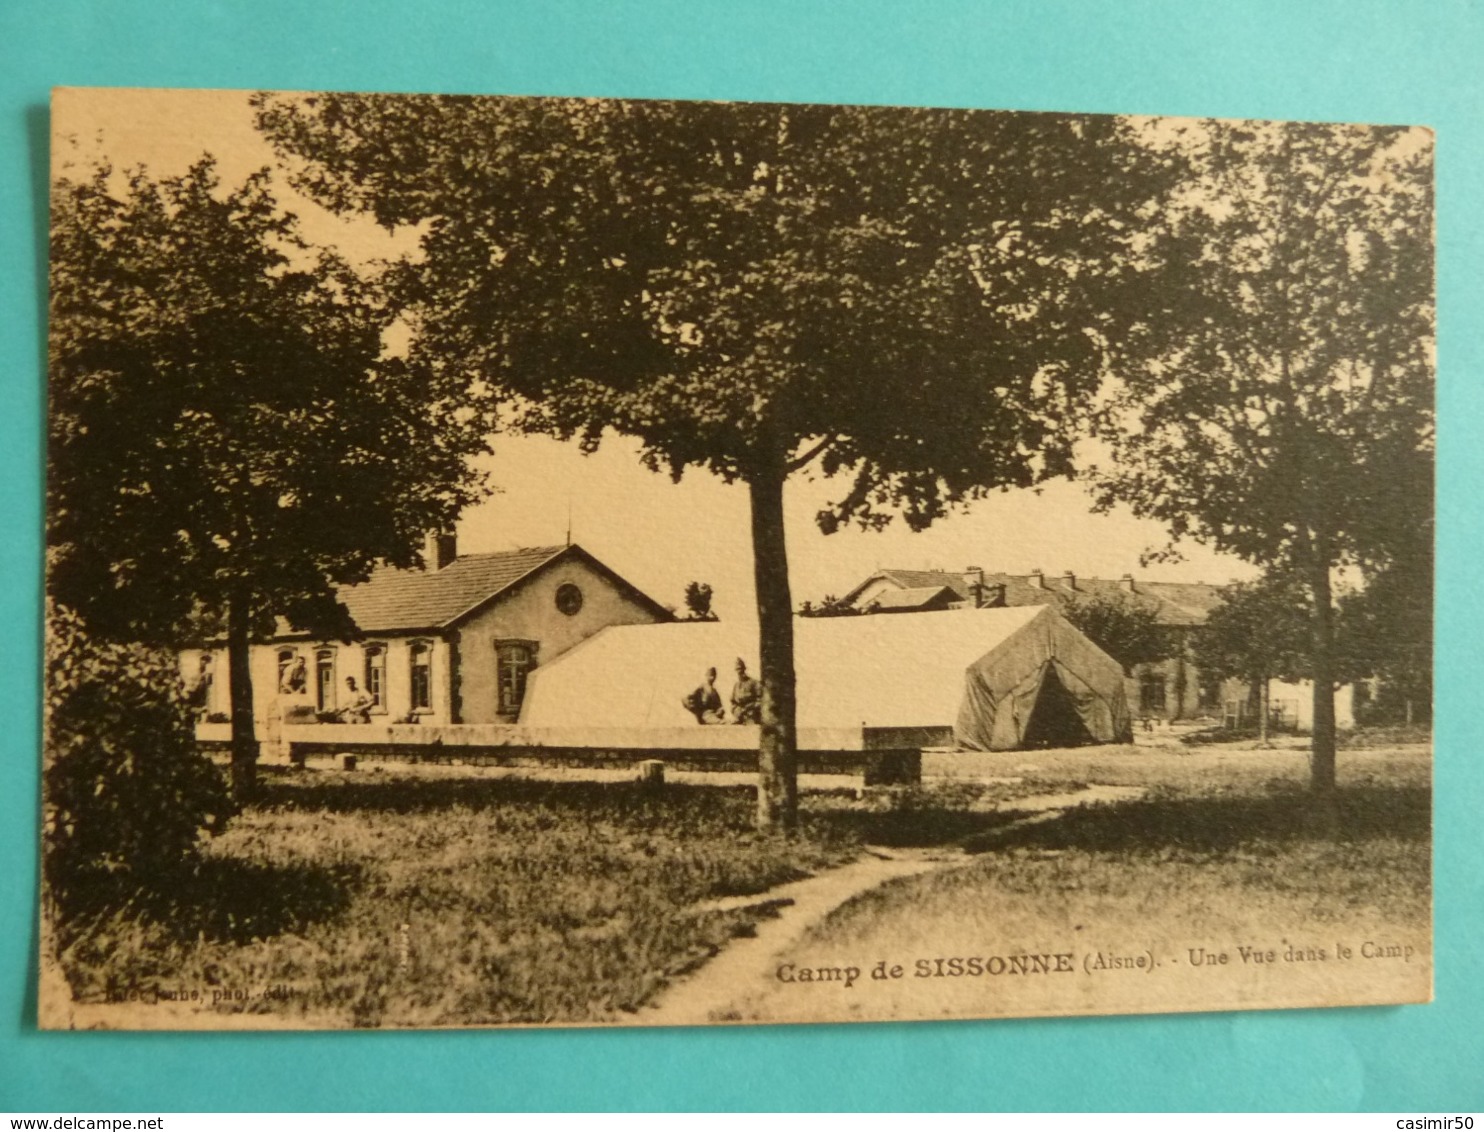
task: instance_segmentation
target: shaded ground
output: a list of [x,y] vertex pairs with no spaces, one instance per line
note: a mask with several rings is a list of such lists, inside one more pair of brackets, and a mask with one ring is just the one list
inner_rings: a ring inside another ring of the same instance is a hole
[[[1055,821],[1010,823],[967,839],[973,862],[884,884],[851,898],[808,928],[726,1006],[724,1016],[739,1021],[1070,1013],[1425,1000],[1430,995],[1430,754],[1425,748],[1356,751],[1342,759],[1341,788],[1334,812],[1317,814],[1304,788],[1307,765],[1287,752],[1252,752],[1250,758],[1089,750],[1036,756],[1033,768],[1044,781],[1062,773],[1074,779],[1143,778],[1152,783],[1146,797],[1111,806],[1068,810]],[[883,961],[904,970],[900,979],[856,983],[783,981],[779,973],[864,969]],[[1014,956],[1068,956],[1056,975],[1015,975]]]
[[[924,787],[816,790],[803,795],[801,836],[790,842],[753,833],[751,786],[672,784],[655,793],[633,783],[447,769],[411,774],[391,770],[266,772],[264,795],[209,847],[201,868],[122,899],[107,893],[60,932],[62,967],[77,999],[74,1025],[199,1026],[389,1026],[817,1017],[898,1016],[963,1012],[963,1004],[922,993],[850,1002],[779,994],[767,968],[778,955],[911,956],[950,947],[1050,947],[1107,925],[1136,927],[1138,939],[1105,933],[1107,946],[1128,947],[1195,931],[1226,940],[1288,924],[1382,932],[1427,920],[1430,757],[1425,748],[1353,751],[1341,759],[1341,805],[1327,825],[1308,819],[1303,752],[1143,746],[1009,754],[929,755]],[[641,1009],[686,976],[690,1003],[663,1016]],[[972,1003],[967,1013],[1035,1012],[1007,1001]],[[1073,800],[1111,803],[1046,820]],[[1089,1009],[1080,998],[1056,1009]]]
[[[870,849],[859,859],[843,867],[778,887],[751,901],[767,900],[750,906],[775,912],[774,917],[760,921],[746,937],[734,939],[725,950],[692,973],[679,978],[644,1009],[637,1020],[651,1025],[693,1025],[740,1019],[733,1002],[770,980],[779,955],[787,952],[814,924],[857,895],[877,889],[886,882],[937,869],[959,858],[959,854],[914,850],[885,851]],[[734,907],[747,907],[735,898],[722,903]]]
[[740,1003],[772,982],[781,960],[835,910],[865,894],[875,893],[889,882],[962,866],[976,841],[1006,835],[1027,825],[1059,819],[1069,809],[1106,805],[1142,795],[1141,787],[1069,787],[1053,794],[1028,794],[1026,783],[1012,783],[1016,788],[999,797],[974,795],[964,787],[938,786],[917,793],[921,808],[909,811],[918,815],[934,812],[928,807],[932,798],[973,798],[954,817],[937,825],[938,832],[970,833],[954,842],[945,837],[934,848],[866,845],[861,858],[847,866],[772,889],[762,895],[714,902],[713,907],[744,907],[746,902],[776,910],[776,917],[761,924],[747,938],[734,940],[722,954],[660,994],[640,1020],[652,1025],[681,1025],[742,1020]]
[[191,1009],[258,1016],[262,1025],[321,1026],[442,1025],[606,1021],[635,1010],[677,975],[702,963],[772,914],[768,907],[715,906],[719,898],[757,893],[847,864],[870,838],[896,844],[927,844],[971,833],[993,819],[984,799],[1016,796],[1023,784],[955,786],[934,803],[916,789],[840,790],[808,796],[799,837],[789,840],[754,833],[752,788],[671,784],[656,793],[634,783],[411,774],[388,771],[267,773],[261,795],[209,848],[199,869],[159,881],[147,891],[102,893],[58,931],[61,962],[77,1001],[94,1010],[85,1024],[119,1025],[124,1007],[135,1011],[129,1025],[215,1025],[211,1017],[181,1018],[181,1001]]

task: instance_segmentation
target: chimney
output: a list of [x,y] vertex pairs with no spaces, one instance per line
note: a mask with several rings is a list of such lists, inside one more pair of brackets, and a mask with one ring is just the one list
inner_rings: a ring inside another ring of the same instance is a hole
[[425,539],[422,553],[424,569],[428,571],[438,571],[452,563],[457,557],[456,535],[451,532],[429,532]]
[[1064,572],[1063,581],[1067,589],[1074,591],[1077,590],[1075,574],[1069,570]]
[[964,579],[972,607],[977,609],[984,607],[984,572],[981,567],[970,566],[965,569]]
[[1045,589],[1045,584],[1043,572],[1038,568],[1031,571],[1028,577],[1029,584],[1034,588],[1041,589]]
[[1131,593],[1136,592],[1133,575],[1126,573],[1121,576],[1119,584],[1121,589]]

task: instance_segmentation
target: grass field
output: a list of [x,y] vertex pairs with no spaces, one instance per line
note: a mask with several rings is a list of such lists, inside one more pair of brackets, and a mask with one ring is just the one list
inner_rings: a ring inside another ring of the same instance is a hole
[[[61,966],[79,1004],[140,1003],[131,1025],[201,1025],[203,1012],[225,1023],[330,1027],[602,1022],[620,1020],[757,923],[757,909],[707,910],[718,897],[750,894],[848,862],[865,846],[959,845],[979,855],[975,864],[893,883],[851,902],[817,925],[812,940],[827,950],[935,947],[1011,925],[1073,931],[1076,907],[1145,924],[1225,932],[1272,919],[1340,926],[1377,907],[1399,922],[1425,922],[1428,907],[1429,759],[1424,748],[1355,751],[1342,758],[1341,808],[1329,826],[1315,826],[1302,791],[1302,753],[1094,749],[966,758],[955,765],[982,778],[939,778],[920,788],[846,789],[805,794],[800,835],[791,841],[754,834],[750,787],[670,784],[655,793],[637,785],[405,771],[265,772],[263,795],[208,847],[200,869],[58,930]],[[1087,782],[1144,786],[1143,800],[1079,810],[1040,825],[1014,826],[1018,799],[1073,788]]]
[[[1082,969],[1064,981],[913,979],[852,994],[822,987],[805,1010],[795,987],[756,998],[737,1020],[768,1018],[945,1016],[1299,1005],[1369,1001],[1414,1001],[1426,995],[1430,977],[1431,757],[1427,747],[1347,751],[1340,761],[1340,788],[1333,812],[1316,811],[1307,793],[1305,752],[1242,750],[1192,752],[1093,748],[1031,756],[1042,779],[1146,785],[1143,799],[1070,811],[1055,821],[1016,824],[1012,812],[963,843],[978,856],[963,867],[897,880],[855,898],[816,924],[785,959],[801,967],[886,959],[908,967],[921,958],[1070,951],[1078,964],[1102,956],[1149,956],[1160,981]],[[1218,975],[1191,966],[1191,948],[1228,955]],[[1277,955],[1258,971],[1239,949]],[[1351,948],[1351,960],[1339,963],[1337,944]],[[1318,962],[1283,959],[1290,954],[1325,957]]]
[[1025,784],[951,788],[927,807],[913,788],[809,795],[799,837],[788,840],[753,833],[751,788],[670,785],[657,794],[637,785],[408,772],[266,772],[263,795],[206,848],[206,859],[196,871],[59,931],[62,966],[78,1002],[143,1004],[142,1013],[179,1022],[182,1009],[270,1015],[282,1025],[389,1026],[600,1021],[634,1010],[675,975],[706,960],[735,935],[748,933],[760,912],[700,910],[697,906],[718,897],[752,894],[851,860],[864,840],[927,844],[963,833],[966,808],[1033,789]]

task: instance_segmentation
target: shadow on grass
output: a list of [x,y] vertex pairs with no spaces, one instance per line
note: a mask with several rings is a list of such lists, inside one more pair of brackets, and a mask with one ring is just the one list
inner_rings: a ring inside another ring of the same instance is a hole
[[989,831],[967,838],[962,845],[972,853],[1009,848],[1074,849],[1093,851],[1134,851],[1170,848],[1202,853],[1218,853],[1260,843],[1275,847],[1307,842],[1360,843],[1383,838],[1425,842],[1431,831],[1431,793],[1427,787],[1353,786],[1338,791],[1331,808],[1321,804],[1303,790],[1275,789],[1264,795],[1237,794],[1196,797],[1158,797],[1068,811],[1056,820]]
[[252,804],[260,808],[296,809],[339,813],[378,812],[405,814],[425,813],[461,807],[478,811],[503,807],[539,805],[555,812],[580,811],[585,814],[699,808],[751,811],[753,787],[668,784],[658,791],[635,782],[550,781],[520,778],[417,778],[369,776],[348,781],[350,776],[322,779],[314,772],[300,772],[262,780]]
[[926,848],[962,843],[991,833],[1006,824],[1010,817],[1001,813],[925,807],[905,808],[875,813],[829,815],[829,820],[850,826],[865,843],[890,848]]
[[[754,828],[755,788],[749,785],[667,784],[659,791],[635,782],[548,781],[516,778],[460,779],[367,778],[348,781],[346,776],[320,780],[288,775],[263,782],[253,804],[261,807],[336,812],[428,813],[459,807],[480,811],[505,807],[538,808],[551,815],[578,814],[585,820],[602,818],[639,826],[661,827],[678,834],[722,827],[746,834]],[[801,831],[805,837],[870,843],[893,847],[927,847],[953,843],[1001,823],[1004,819],[988,812],[968,810],[964,798],[945,798],[923,791],[901,791],[886,809],[855,809],[849,805],[854,789],[816,796],[801,809]]]
[[[1049,821],[1018,825],[1025,812],[974,808],[970,799],[919,791],[904,791],[886,809],[807,807],[801,817],[804,835],[904,848],[958,844],[972,852],[1012,846],[1122,850],[1177,848],[1215,853],[1255,842],[1364,841],[1383,836],[1423,841],[1430,835],[1431,797],[1428,787],[1358,784],[1341,788],[1331,810],[1319,805],[1304,790],[1274,781],[1263,793],[1231,792],[1191,798],[1159,794],[1142,800],[1072,809]],[[430,813],[456,807],[485,811],[507,806],[539,808],[552,816],[579,814],[586,820],[604,818],[681,833],[720,826],[742,833],[753,828],[753,787],[671,784],[658,791],[630,782],[549,781],[515,778],[388,779],[306,778],[287,775],[265,781],[255,802],[260,807],[341,812]]]
[[66,919],[78,924],[125,911],[165,929],[172,936],[184,942],[199,939],[237,943],[305,930],[312,925],[333,919],[346,910],[361,879],[360,870],[352,866],[325,867],[307,864],[271,865],[228,858],[204,858],[180,869],[132,883],[113,877],[98,877],[74,886],[64,908]]

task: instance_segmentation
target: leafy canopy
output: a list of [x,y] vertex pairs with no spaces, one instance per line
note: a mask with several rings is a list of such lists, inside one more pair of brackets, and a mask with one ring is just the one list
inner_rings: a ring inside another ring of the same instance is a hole
[[1302,584],[1289,575],[1273,573],[1253,582],[1235,583],[1224,589],[1223,602],[1211,611],[1201,632],[1192,636],[1193,658],[1204,679],[1217,680],[1236,678],[1256,685],[1270,678],[1294,680],[1310,677],[1310,645],[1309,630],[1311,599]]
[[1363,591],[1342,596],[1338,604],[1347,661],[1358,674],[1379,677],[1378,700],[1382,712],[1409,712],[1425,718],[1430,714],[1433,689],[1433,564],[1429,546],[1427,553],[1398,559],[1368,578]]
[[1131,267],[1130,228],[1163,174],[1110,118],[890,108],[330,94],[256,96],[260,128],[300,166],[296,185],[333,209],[369,211],[385,226],[424,224],[423,253],[399,281],[419,309],[417,348],[431,367],[455,369],[518,399],[516,424],[597,445],[608,427],[640,438],[652,468],[705,467],[727,479],[783,476],[817,457],[823,474],[851,471],[850,488],[820,521],[878,524],[899,507],[912,527],[926,526],[954,502],[991,487],[1024,485],[1071,470],[1069,428],[1097,381],[1102,348],[1123,318],[1111,296]]
[[718,619],[712,607],[713,589],[709,584],[692,580],[686,585],[684,593],[684,602],[687,612],[684,619],[695,621],[714,621]]
[[49,896],[69,915],[122,887],[164,883],[195,860],[199,834],[222,829],[234,810],[221,774],[196,747],[191,711],[185,701],[174,654],[134,644],[116,644],[91,638],[75,613],[47,603],[45,707],[47,722],[43,761],[45,870]]
[[1186,182],[1150,235],[1147,311],[1115,345],[1120,382],[1101,422],[1113,457],[1100,476],[1100,503],[1128,502],[1136,513],[1163,521],[1176,539],[1189,536],[1256,563],[1312,569],[1345,561],[1378,562],[1390,557],[1395,535],[1430,516],[1433,378],[1431,142],[1419,131],[1339,125],[1204,122],[1184,128],[1169,149],[1187,169]]
[[1061,612],[1074,626],[1119,663],[1128,674],[1137,664],[1153,663],[1171,657],[1177,646],[1177,641],[1159,622],[1157,607],[1129,595],[1098,592],[1071,597],[1062,604]]
[[270,195],[266,171],[229,190],[221,187],[209,156],[181,176],[152,180],[142,169],[122,178],[102,167],[88,180],[60,180],[53,191],[50,420],[48,502],[49,589],[59,602],[81,613],[93,631],[127,639],[169,640],[201,609],[220,608],[227,591],[249,594],[258,632],[268,629],[276,611],[307,627],[349,631],[330,583],[360,579],[378,558],[408,565],[424,530],[448,522],[475,493],[463,457],[484,447],[487,425],[461,392],[427,368],[388,355],[382,341],[397,312],[375,280],[363,279],[343,258],[308,247]]

